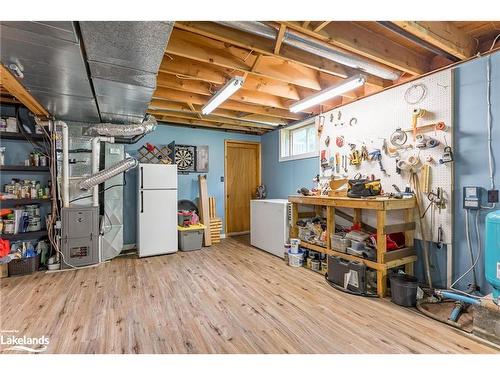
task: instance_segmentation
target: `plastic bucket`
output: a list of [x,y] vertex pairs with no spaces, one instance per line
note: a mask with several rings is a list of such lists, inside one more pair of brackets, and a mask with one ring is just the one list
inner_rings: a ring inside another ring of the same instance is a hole
[[391,294],[391,301],[401,306],[409,307],[413,307],[416,305],[418,281],[416,277],[404,274],[394,274],[390,276]]
[[300,239],[293,238],[291,239],[290,240],[290,253],[294,254],[298,254],[300,250],[299,249],[300,243]]
[[288,255],[289,266],[296,267],[301,267],[303,266],[303,262],[304,254],[300,249],[299,252],[300,253],[293,253],[290,251]]

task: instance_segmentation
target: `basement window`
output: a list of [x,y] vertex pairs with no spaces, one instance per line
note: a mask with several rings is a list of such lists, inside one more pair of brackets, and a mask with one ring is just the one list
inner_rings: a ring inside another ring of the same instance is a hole
[[291,160],[310,158],[318,156],[318,147],[319,141],[315,124],[314,119],[312,119],[280,130],[280,148],[279,161],[281,162]]

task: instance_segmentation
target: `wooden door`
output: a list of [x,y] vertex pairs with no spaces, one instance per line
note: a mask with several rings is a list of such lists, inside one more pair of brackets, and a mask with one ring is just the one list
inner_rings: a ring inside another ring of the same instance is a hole
[[260,143],[226,140],[225,143],[225,229],[226,235],[234,235],[247,233],[250,229],[250,200],[254,198],[256,189],[261,183],[261,152]]

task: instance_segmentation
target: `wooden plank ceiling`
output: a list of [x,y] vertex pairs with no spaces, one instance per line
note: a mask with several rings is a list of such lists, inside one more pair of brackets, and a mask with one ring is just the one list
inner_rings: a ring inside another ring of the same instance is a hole
[[[467,58],[489,49],[492,41],[500,32],[500,24],[496,22],[429,22],[403,21],[399,22],[276,21],[265,23],[276,28],[276,40],[268,39],[212,22],[184,22],[176,22],[158,73],[156,90],[148,110],[160,121],[195,127],[204,127],[260,134],[346,103],[433,70]],[[353,54],[369,63],[395,71],[401,77],[393,82],[368,74],[366,85],[299,114],[288,111],[291,104],[327,87],[340,83],[345,79],[361,72],[330,60],[298,49],[282,42],[287,30],[293,30],[330,45],[337,50]],[[244,86],[209,115],[202,115],[201,108],[233,76],[245,76]]]

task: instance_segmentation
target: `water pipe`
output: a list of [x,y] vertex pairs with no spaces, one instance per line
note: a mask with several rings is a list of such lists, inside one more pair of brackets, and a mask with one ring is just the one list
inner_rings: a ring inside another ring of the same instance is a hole
[[467,303],[473,305],[481,305],[481,300],[478,298],[476,298],[456,293],[443,290],[437,290],[436,289],[435,294],[444,298],[450,299]]

